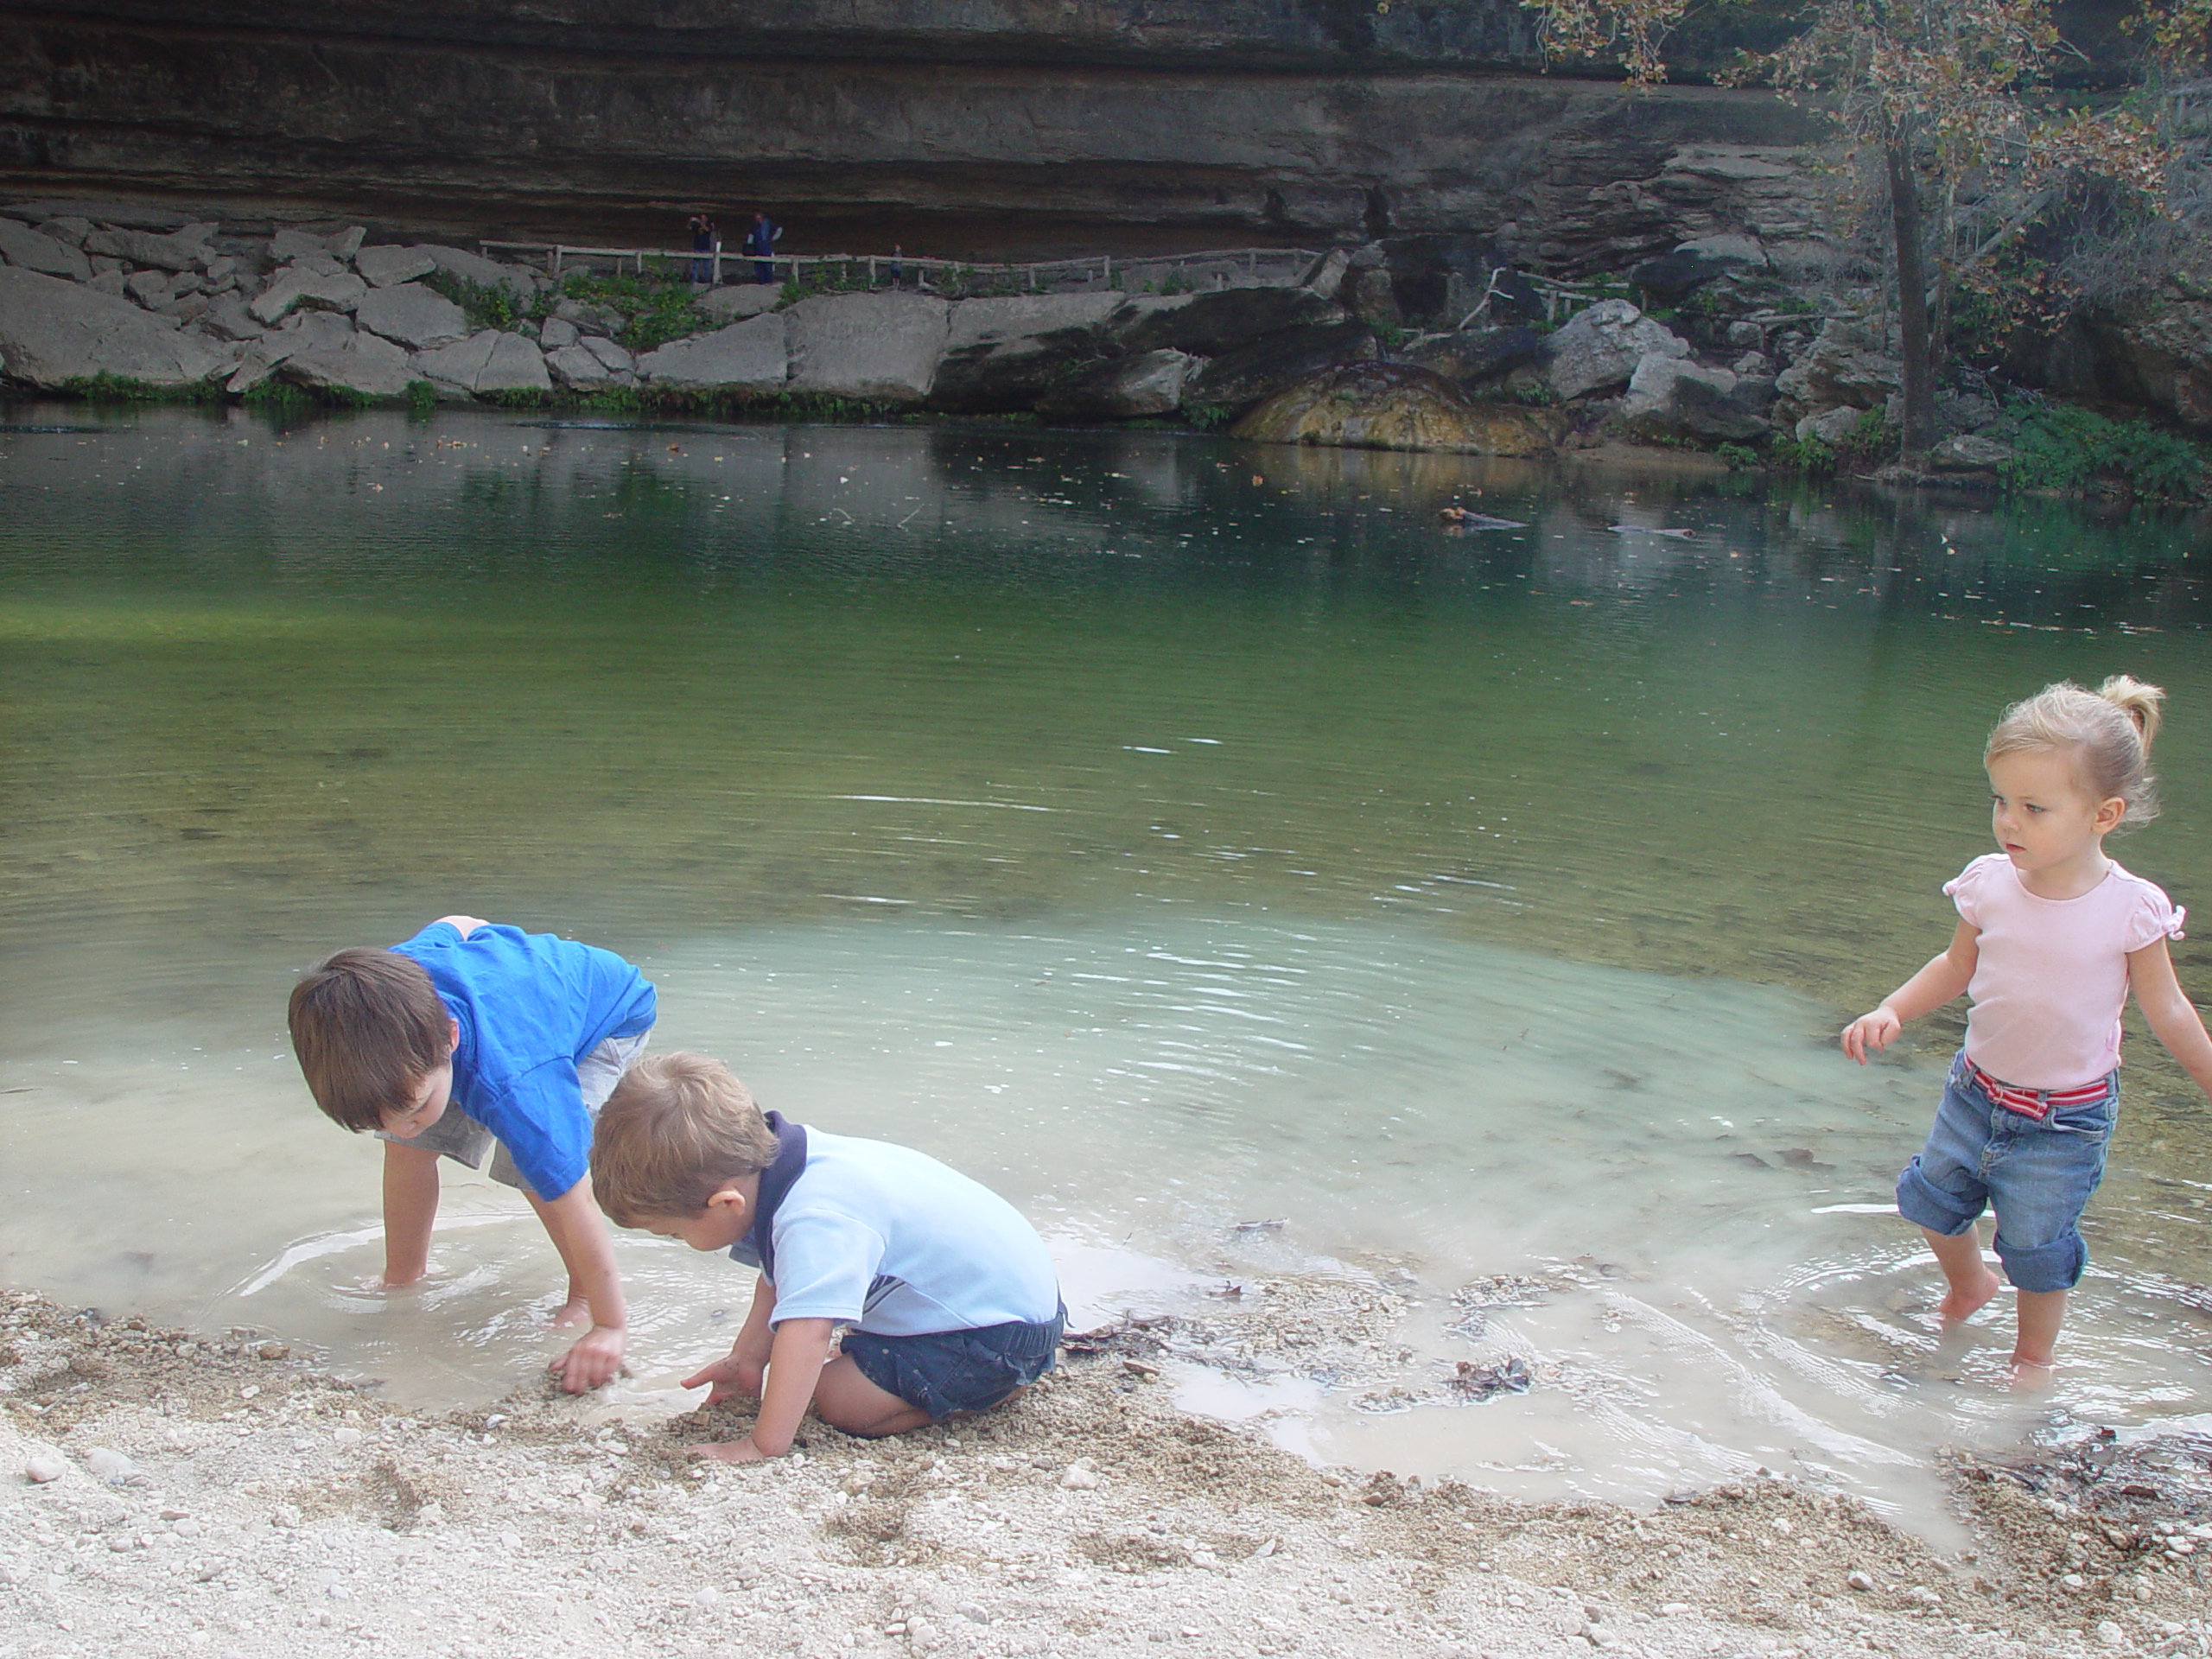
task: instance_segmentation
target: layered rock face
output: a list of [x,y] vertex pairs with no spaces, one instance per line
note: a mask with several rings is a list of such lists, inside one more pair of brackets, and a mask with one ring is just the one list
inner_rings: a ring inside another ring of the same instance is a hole
[[892,239],[961,257],[1089,242],[1108,249],[1270,239],[1311,245],[1402,230],[1478,229],[1525,261],[1562,271],[1598,268],[1746,224],[1772,241],[1791,235],[1789,206],[1761,205],[1811,124],[1764,94],[1675,86],[1642,95],[1601,82],[1538,76],[1526,13],[1510,0],[1446,8],[1218,0],[1140,5],[1093,0],[804,5],[416,0],[307,12],[257,0],[191,10],[115,0],[0,9],[0,188],[20,198],[163,196],[279,215],[343,213],[392,224],[576,240],[593,233],[664,242],[688,205],[770,206],[793,231],[787,246],[881,248]]

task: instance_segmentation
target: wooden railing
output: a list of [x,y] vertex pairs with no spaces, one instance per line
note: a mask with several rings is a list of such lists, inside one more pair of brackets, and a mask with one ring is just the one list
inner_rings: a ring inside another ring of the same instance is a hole
[[874,288],[890,283],[972,289],[984,285],[1023,293],[1089,288],[1150,288],[1166,291],[1296,283],[1322,255],[1311,250],[1277,248],[1224,250],[1116,258],[1110,255],[1037,262],[974,262],[912,256],[779,253],[763,258],[721,246],[710,250],[595,246],[486,240],[478,245],[487,258],[497,251],[542,263],[548,274],[557,277],[566,270],[609,264],[618,275],[626,267],[643,276],[652,264],[689,275],[695,266],[717,287],[729,276],[749,277],[756,265],[768,265],[772,280],[806,281],[810,269],[826,284]]

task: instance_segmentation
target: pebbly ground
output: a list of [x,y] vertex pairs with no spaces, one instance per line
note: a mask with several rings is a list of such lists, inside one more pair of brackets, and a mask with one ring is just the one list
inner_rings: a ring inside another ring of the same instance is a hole
[[[0,1295],[0,1655],[416,1656],[783,1654],[1551,1656],[1984,1656],[2210,1653],[2202,1574],[2208,1443],[2183,1440],[2015,1467],[1956,1465],[1955,1494],[1972,1547],[1948,1558],[1854,1503],[1774,1480],[1720,1486],[1642,1513],[1607,1506],[1518,1503],[1476,1489],[1315,1469],[1243,1431],[1178,1413],[1142,1352],[1162,1339],[1156,1325],[1100,1334],[1044,1383],[999,1414],[875,1444],[814,1427],[791,1459],[741,1469],[690,1461],[686,1444],[738,1433],[743,1418],[611,1423],[588,1402],[538,1395],[448,1415],[405,1412],[294,1360],[281,1344],[249,1332],[213,1338],[65,1311],[29,1293]],[[1306,1332],[1327,1311],[1309,1294],[1286,1316]]]

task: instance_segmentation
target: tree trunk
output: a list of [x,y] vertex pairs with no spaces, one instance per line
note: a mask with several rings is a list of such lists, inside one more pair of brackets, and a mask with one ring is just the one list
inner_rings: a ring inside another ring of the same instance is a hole
[[1885,144],[1895,245],[1901,331],[1904,414],[1901,453],[1907,460],[1923,454],[1934,444],[1933,338],[1928,298],[1928,283],[1918,187],[1911,162],[1910,126],[1901,124],[1890,128]]

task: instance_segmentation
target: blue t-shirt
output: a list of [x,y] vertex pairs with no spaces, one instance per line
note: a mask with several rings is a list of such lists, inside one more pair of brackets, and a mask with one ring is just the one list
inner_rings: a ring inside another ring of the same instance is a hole
[[[924,1154],[900,1146],[804,1129],[804,1167],[782,1194],[768,1220],[776,1299],[772,1320],[822,1317],[884,1336],[913,1336],[1053,1319],[1060,1304],[1055,1272],[1043,1243],[1029,1223],[1005,1198]],[[742,1240],[729,1254],[748,1265],[761,1266],[759,1250]]]
[[656,1018],[655,990],[634,966],[612,952],[548,934],[527,934],[511,925],[486,925],[463,938],[449,923],[437,922],[392,948],[423,966],[459,1027],[451,1103],[493,1131],[534,1192],[549,1202],[567,1193],[587,1172],[593,1124],[583,1104],[575,1065],[603,1040],[650,1030]]

